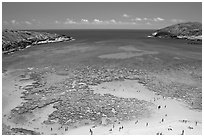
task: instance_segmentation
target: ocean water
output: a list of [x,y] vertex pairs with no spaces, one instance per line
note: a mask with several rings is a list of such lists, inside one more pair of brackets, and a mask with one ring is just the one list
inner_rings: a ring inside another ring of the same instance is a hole
[[80,30],[77,29],[73,30],[36,30],[39,31],[43,31],[53,33],[62,34],[66,35],[71,36],[77,40],[77,41],[84,40],[87,42],[93,42],[105,40],[116,40],[114,41],[121,40],[130,40],[130,41],[134,40],[142,42],[149,44],[149,43],[156,44],[166,44],[163,46],[169,46],[179,48],[186,50],[188,50],[199,51],[201,46],[196,46],[188,44],[186,40],[176,39],[166,39],[152,38],[148,38],[148,36],[152,34],[155,30],[141,30],[127,30],[123,29],[119,30],[115,29],[111,30],[107,29],[108,30],[98,29],[89,30],[83,29],[85,30],[78,29]]
[[84,39],[95,41],[98,40],[122,39],[146,39],[148,35],[152,33],[154,31],[152,30],[99,30],[101,29],[96,30],[92,29],[94,30],[42,30],[44,31],[52,33],[56,33],[61,34],[70,35],[75,38],[79,40]]
[[[191,76],[194,72],[200,76],[202,63],[202,45],[190,45],[184,40],[168,39],[148,38],[147,36],[151,34],[154,30],[38,30],[54,33],[62,34],[71,36],[75,39],[74,41],[37,45],[9,55],[2,55],[2,60],[3,70],[16,69],[39,68],[56,68],[56,73],[48,77],[49,82],[57,82],[58,77],[60,80],[65,75],[71,72],[62,70],[69,68],[65,66],[84,65],[113,65],[117,64],[120,68],[121,64],[127,68],[133,66],[135,69],[139,68],[139,70],[144,69],[145,72],[149,71],[155,78],[152,86],[158,86],[160,90],[167,84],[164,90],[167,91],[171,86],[174,90],[181,85],[181,88],[188,89],[188,85],[191,87],[196,87],[200,88],[200,81],[190,81],[194,79]],[[104,86],[111,90],[116,87],[120,87],[116,91],[118,90],[118,95],[115,91],[114,96],[128,97],[135,97],[139,99],[143,99],[149,101],[151,98],[151,93],[138,83],[135,85],[135,81],[125,80],[127,81],[114,81],[117,83],[102,83],[106,85],[100,85],[96,89],[98,93],[102,88],[105,93],[110,91],[104,91]],[[17,80],[17,76],[21,73],[15,70],[12,74],[16,76],[3,80],[3,91],[2,89],[4,99],[2,103],[7,110],[12,109],[16,103],[16,99],[20,98],[13,93]],[[183,118],[183,112],[188,112],[183,110],[183,103],[182,107],[174,101],[168,104],[169,100],[167,100],[168,108],[174,108],[172,114],[177,110],[181,111],[179,118]],[[86,131],[82,134],[86,134],[90,127],[91,126],[78,128],[68,133],[71,134],[80,133],[77,131]],[[40,110],[35,113],[36,118],[38,114],[45,114],[41,116],[44,120],[46,113],[40,113],[46,111],[50,113],[54,110],[49,108],[45,110]],[[190,64],[191,69],[187,68],[186,69],[178,70],[180,64],[186,64]],[[132,128],[132,125],[125,125],[127,130],[130,127],[131,134],[136,134],[135,129]],[[192,116],[200,119],[200,113],[190,113]],[[156,116],[152,118],[159,124],[160,117]],[[134,94],[135,88],[144,91],[136,94]],[[140,121],[141,125],[145,125],[144,123],[148,121],[145,119]],[[176,88],[168,82],[177,83]],[[168,66],[175,66],[175,71]],[[124,96],[124,89],[129,92]],[[44,129],[50,130],[50,126],[47,128],[40,128],[46,131]],[[100,131],[99,134],[105,133],[106,127],[104,131]],[[11,94],[18,98],[11,98],[10,94]],[[171,70],[165,72],[166,68]],[[199,66],[197,67],[193,64],[194,63]],[[178,108],[172,107],[174,106],[178,106]],[[42,119],[38,119],[37,123]],[[175,122],[179,120],[171,120]],[[162,67],[165,68],[162,72]],[[29,124],[32,130],[32,125]],[[8,102],[9,99],[13,101]],[[21,82],[16,85],[22,84]],[[33,126],[37,126],[34,123]],[[57,129],[52,126],[53,129]]]
[[[42,31],[67,35],[73,37],[75,41],[68,42],[64,42],[40,45],[28,48],[22,51],[15,52],[14,54],[6,55],[2,55],[2,60],[3,68],[6,69],[10,68],[13,69],[32,67],[57,66],[64,66],[76,63],[81,64],[89,62],[93,64],[97,62],[102,62],[105,60],[98,57],[108,54],[114,54],[123,55],[120,48],[124,49],[132,47],[138,50],[146,51],[144,52],[149,53],[158,53],[153,55],[155,57],[160,58],[167,61],[171,58],[175,57],[193,60],[202,60],[202,45],[193,45],[187,44],[187,40],[170,39],[148,38],[147,36],[151,34],[155,30],[36,30],[38,31]],[[121,58],[124,59],[130,59],[134,60],[137,56],[135,56],[130,50],[127,55],[131,54],[131,58]],[[116,62],[119,60],[110,60]],[[144,54],[140,54],[141,56]]]

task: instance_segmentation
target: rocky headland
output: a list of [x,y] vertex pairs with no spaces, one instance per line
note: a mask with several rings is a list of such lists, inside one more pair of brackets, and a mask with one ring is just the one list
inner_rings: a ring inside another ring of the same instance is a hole
[[21,50],[28,47],[35,45],[43,44],[47,43],[60,42],[73,40],[73,38],[69,36],[56,34],[53,34],[45,32],[26,31],[16,30],[9,30],[7,29],[2,31],[2,53],[4,54],[8,54],[16,51]]
[[195,41],[193,42],[197,41],[201,42],[202,40],[202,24],[198,22],[188,22],[184,23],[181,23],[173,25],[157,30],[151,34],[152,35],[148,37],[166,38],[171,38],[182,39],[186,39],[190,41]]

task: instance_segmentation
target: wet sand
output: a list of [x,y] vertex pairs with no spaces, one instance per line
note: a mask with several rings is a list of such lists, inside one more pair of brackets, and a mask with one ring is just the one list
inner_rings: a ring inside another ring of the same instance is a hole
[[[93,128],[94,125],[85,126],[74,129],[69,129],[69,131],[64,131],[65,127],[61,127],[61,125],[57,124],[52,124],[48,125],[43,123],[54,110],[54,108],[50,105],[41,109],[37,109],[31,114],[25,114],[24,120],[19,123],[19,122],[8,118],[10,110],[15,107],[23,101],[20,97],[21,89],[16,89],[19,85],[24,86],[31,84],[33,81],[19,81],[17,74],[20,75],[20,73],[11,73],[6,75],[3,80],[4,87],[3,91],[4,95],[3,102],[3,116],[4,114],[3,121],[4,123],[13,127],[18,128],[16,127],[37,131],[44,134],[55,134],[84,135],[88,135],[90,134],[89,130],[92,129],[94,135],[116,134],[123,135],[123,134],[128,135],[128,134],[132,135],[136,134],[145,135],[156,135],[157,133],[161,133],[165,135],[177,135],[181,134],[183,129],[185,131],[185,135],[200,135],[202,130],[202,115],[201,111],[191,110],[182,100],[178,100],[170,98],[166,98],[151,91],[141,84],[136,80],[115,81],[111,82],[107,82],[100,84],[96,86],[90,86],[90,88],[94,90],[94,93],[104,94],[108,93],[118,97],[131,98],[136,98],[140,100],[144,100],[153,103],[155,107],[151,107],[152,113],[149,118],[143,118],[137,119],[130,121],[115,123],[113,129],[113,125],[103,126],[98,125]],[[62,78],[58,76],[53,75],[48,77],[57,80],[62,80]],[[7,99],[12,99],[8,104]],[[122,125],[124,128],[120,130],[119,129]],[[49,84],[53,84],[52,79]],[[157,109],[159,105],[161,108]],[[198,123],[196,126],[196,122]]]
[[[120,124],[116,123],[113,129],[112,125],[106,127],[101,126],[94,128],[92,128],[95,135],[115,134],[122,135],[134,135],[138,134],[143,135],[156,135],[157,133],[161,133],[164,135],[181,135],[183,129],[184,131],[184,135],[202,135],[202,111],[190,110],[188,106],[180,100],[170,98],[166,98],[160,95],[157,95],[151,91],[147,89],[142,85],[133,80],[127,80],[125,81],[115,82],[111,82],[103,83],[97,86],[92,87],[95,93],[100,93],[102,94],[109,93],[116,96],[123,97],[132,98],[136,98],[140,100],[144,100],[152,102],[156,107],[152,109],[152,113],[151,117],[142,119],[136,119],[132,121],[126,122],[121,122]],[[69,132],[69,134],[91,134],[88,132],[91,126],[83,127]],[[119,128],[123,125],[124,129],[119,131]],[[160,110],[157,106],[161,106]],[[196,121],[198,123],[196,126]],[[148,126],[145,125],[148,123]],[[108,130],[112,129],[112,131]]]

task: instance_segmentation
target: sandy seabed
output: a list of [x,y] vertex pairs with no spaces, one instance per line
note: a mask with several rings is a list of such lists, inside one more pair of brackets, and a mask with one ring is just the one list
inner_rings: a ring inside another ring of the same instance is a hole
[[[90,86],[90,88],[94,90],[94,93],[106,94],[108,93],[118,97],[129,98],[134,98],[147,101],[153,103],[154,105],[151,112],[151,116],[147,118],[136,119],[131,121],[117,123],[106,126],[99,126],[93,127],[93,125],[79,127],[79,128],[69,130],[69,132],[65,132],[63,129],[59,129],[60,125],[56,124],[52,125],[45,125],[43,122],[54,109],[51,104],[45,108],[35,111],[31,116],[26,116],[36,120],[22,122],[20,125],[15,124],[15,121],[8,120],[9,116],[10,110],[19,105],[24,100],[20,99],[22,89],[27,85],[31,84],[33,81],[30,80],[18,81],[17,77],[21,72],[14,73],[12,72],[3,77],[3,121],[6,125],[10,125],[14,127],[24,128],[32,130],[36,130],[45,134],[58,134],[81,135],[88,135],[90,134],[89,130],[92,129],[94,135],[114,134],[129,135],[134,135],[138,134],[143,135],[154,135],[158,134],[171,135],[178,135],[182,134],[189,135],[202,135],[202,112],[197,110],[191,110],[187,105],[180,100],[175,99],[171,98],[166,98],[153,92],[149,90],[141,84],[136,80],[115,81],[102,83],[96,86]],[[20,84],[22,88],[18,88]],[[52,126],[52,131],[49,130]],[[123,127],[123,129],[120,128]]]
[[[2,123],[13,128],[22,128],[38,132],[42,134],[57,134],[80,135],[90,135],[90,129],[92,130],[94,135],[110,135],[114,134],[125,135],[155,135],[159,134],[166,135],[202,135],[202,110],[196,109],[191,109],[188,104],[183,101],[185,100],[168,97],[166,97],[154,92],[136,80],[128,80],[104,82],[94,86],[89,85],[89,89],[93,89],[93,92],[99,94],[109,94],[123,98],[133,98],[154,104],[150,107],[151,113],[149,117],[142,118],[142,117],[129,121],[122,121],[111,124],[105,126],[101,125],[95,125],[91,124],[86,126],[82,126],[65,131],[63,126],[57,123],[53,124],[45,124],[44,121],[48,119],[48,117],[55,109],[52,104],[48,105],[45,107],[34,110],[32,114],[22,114],[19,118],[15,119],[10,118],[10,111],[16,107],[21,105],[24,101],[21,97],[25,87],[32,84],[34,81],[30,79],[28,74],[23,80],[19,76],[25,74],[25,70],[10,70],[4,73],[3,72],[2,83]],[[112,60],[130,59],[145,63],[149,66],[149,62],[146,63],[145,60],[150,58],[150,61],[159,62],[161,59],[157,55],[160,53],[156,51],[144,50],[136,48],[130,45],[130,46],[121,47],[117,48],[117,51],[109,52],[112,49],[108,49],[107,53],[101,53],[94,56],[94,59],[108,59]],[[161,78],[160,80],[168,84],[172,82],[181,83],[196,87],[201,88],[201,84],[199,82],[192,80],[190,71],[187,72],[178,70],[168,70],[168,72],[155,73],[156,77]],[[60,60],[66,59],[74,60],[75,56],[69,56],[65,53],[77,53],[81,54],[83,53],[88,56],[94,53],[95,49],[101,52],[98,47],[90,48],[89,46],[85,47],[75,47],[76,45],[72,47],[65,47],[59,50],[51,49],[46,52],[50,53],[43,63],[44,63],[48,60],[47,58],[52,59],[56,62],[56,60],[59,61],[59,58],[55,59],[51,55],[55,53],[60,54],[65,54]],[[68,71],[59,71],[55,74],[52,74],[47,77],[47,81],[50,87],[57,82],[63,81],[66,78]],[[39,57],[45,51],[39,50],[41,51],[33,51],[26,55],[21,55],[21,57]],[[186,56],[177,56],[173,56],[175,60],[180,60]],[[86,56],[81,56],[82,60],[83,62]],[[187,54],[187,56],[192,54]]]

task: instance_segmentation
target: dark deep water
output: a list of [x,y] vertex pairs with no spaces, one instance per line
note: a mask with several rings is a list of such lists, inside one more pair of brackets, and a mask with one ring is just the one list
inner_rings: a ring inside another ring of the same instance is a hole
[[[53,33],[61,34],[73,37],[75,39],[78,41],[82,40],[84,41],[91,42],[107,40],[133,40],[147,43],[151,44],[164,44],[164,46],[168,46],[172,47],[174,46],[186,50],[194,50],[199,51],[201,47],[201,45],[193,45],[187,44],[187,42],[186,40],[176,39],[165,39],[153,38],[149,38],[147,37],[155,31],[155,30],[131,30],[127,30],[123,29],[119,30],[115,29],[111,30],[107,29],[108,30],[99,29],[87,30],[89,29],[80,30],[74,29],[72,30],[36,30],[39,31],[43,31]],[[179,47],[178,45],[179,43]]]
[[40,30],[38,31],[43,31],[53,33],[68,35],[69,37],[69,35],[77,39],[78,40],[84,39],[91,40],[102,40],[119,39],[146,39],[147,36],[153,32],[153,30],[102,30],[98,29],[94,30],[94,29],[92,30]]
[[14,53],[10,55],[2,55],[2,65],[4,70],[9,68],[14,69],[30,67],[41,67],[53,65],[55,66],[64,65],[71,63],[78,63],[91,62],[91,63],[103,61],[97,57],[104,54],[116,53],[119,52],[118,47],[125,46],[132,46],[141,50],[154,51],[158,52],[160,54],[154,55],[166,61],[175,56],[179,56],[182,58],[202,60],[202,45],[193,45],[187,44],[187,40],[172,39],[168,39],[148,38],[147,36],[151,34],[154,30],[36,30],[39,31],[43,31],[47,32],[67,35],[73,37],[76,41],[47,44],[39,45],[20,51]]

